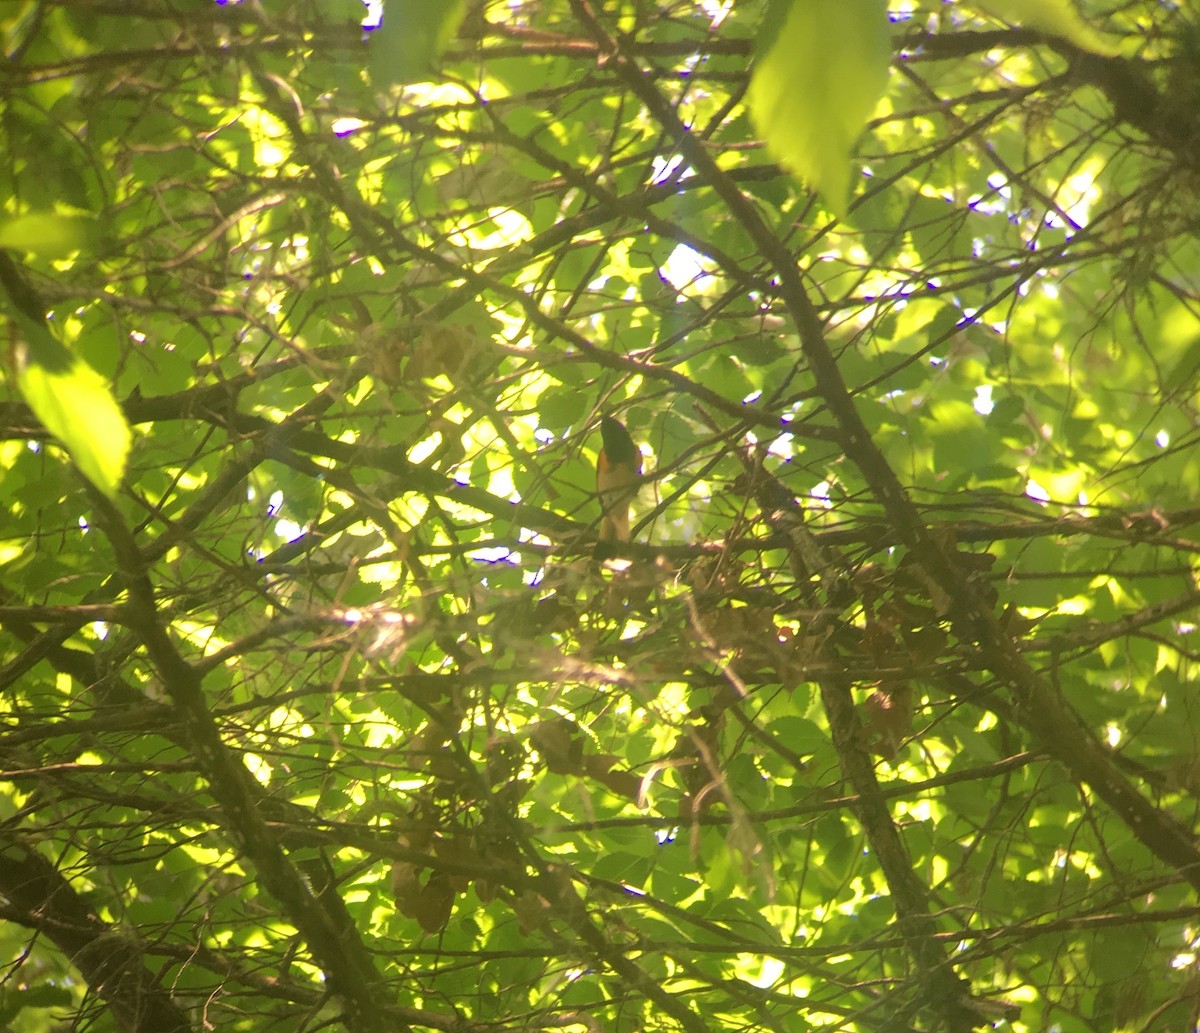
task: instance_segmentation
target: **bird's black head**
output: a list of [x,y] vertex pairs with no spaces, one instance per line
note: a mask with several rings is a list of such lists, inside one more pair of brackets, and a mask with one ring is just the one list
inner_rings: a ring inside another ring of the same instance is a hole
[[639,453],[627,430],[621,423],[609,416],[602,417],[600,428],[604,449],[610,461],[614,463],[634,463],[638,459]]

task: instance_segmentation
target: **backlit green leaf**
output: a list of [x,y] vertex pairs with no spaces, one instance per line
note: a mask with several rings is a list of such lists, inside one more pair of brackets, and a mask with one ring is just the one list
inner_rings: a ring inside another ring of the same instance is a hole
[[75,251],[94,246],[96,223],[93,217],[81,214],[75,215],[50,212],[30,212],[0,221],[0,247],[23,251],[49,258],[62,258]]
[[21,319],[26,338],[23,360],[18,365],[17,384],[28,404],[47,429],[65,445],[82,474],[106,495],[114,495],[123,475],[131,443],[131,433],[126,420],[107,383],[101,376],[54,338],[49,331],[28,320]]
[[369,65],[373,82],[377,84],[420,82],[433,77],[438,58],[452,39],[466,11],[466,0],[448,0],[431,4],[425,0],[385,0],[383,22],[369,34]]
[[1072,0],[974,0],[973,6],[1008,23],[1035,29],[1067,40],[1084,50],[1104,56],[1117,56],[1120,52],[1115,40],[1098,31],[1085,21]]
[[850,152],[886,83],[890,49],[890,37],[885,5],[879,0],[799,0],[793,4],[773,44],[755,65],[747,100],[757,128],[775,157],[821,193],[836,213],[845,214],[851,181]]

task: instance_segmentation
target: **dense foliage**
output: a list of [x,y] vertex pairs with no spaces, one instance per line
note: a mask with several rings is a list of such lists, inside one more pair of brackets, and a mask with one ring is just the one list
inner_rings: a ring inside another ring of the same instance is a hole
[[[762,0],[485,0],[440,4],[391,0],[365,40],[359,4],[343,0],[214,4],[176,0],[23,0],[4,5],[0,266],[11,359],[0,427],[0,1029],[47,1030],[636,1030],[1192,1030],[1200,1014],[1198,641],[1200,317],[1200,28],[1167,0],[957,4],[854,2],[854,18]],[[645,457],[631,545],[595,560],[597,421],[607,413],[626,424]],[[107,383],[133,431],[126,465],[121,415],[103,407]]]

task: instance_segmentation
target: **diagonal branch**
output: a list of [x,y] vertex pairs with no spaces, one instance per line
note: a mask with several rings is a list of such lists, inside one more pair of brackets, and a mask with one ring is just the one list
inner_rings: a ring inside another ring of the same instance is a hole
[[[939,609],[950,614],[959,639],[979,650],[989,669],[1007,685],[1017,700],[1021,723],[1076,777],[1092,786],[1144,845],[1200,889],[1200,855],[1191,836],[1168,814],[1158,809],[1118,772],[1095,737],[1061,696],[1031,668],[971,580],[955,567],[945,548],[924,523],[917,508],[875,444],[856,407],[825,337],[819,313],[807,294],[794,256],[764,222],[755,208],[679,118],[672,107],[635,62],[626,57],[595,16],[587,0],[572,0],[572,9],[609,56],[608,63],[675,142],[682,155],[710,183],[774,269],[780,284],[780,295],[800,335],[801,347],[820,393],[837,422],[846,456],[858,466],[899,536],[923,570],[931,595],[943,601]],[[849,735],[848,689],[823,688],[836,737]],[[873,769],[843,750],[852,777],[873,779]],[[919,915],[921,900],[908,900],[902,875],[892,891]],[[919,947],[917,961],[931,962],[928,949]],[[869,784],[855,786],[860,795],[870,796]]]
[[[804,289],[794,260],[782,242],[769,230],[735,184],[727,178],[698,140],[689,134],[670,105],[636,64],[624,57],[594,15],[586,0],[572,0],[572,9],[610,55],[610,65],[638,97],[701,175],[712,185],[779,275],[784,299],[801,334],[802,347],[818,387],[842,429],[846,451],[852,457],[872,445],[825,341],[819,317]],[[859,813],[885,868],[897,913],[912,955],[922,974],[933,1005],[947,1029],[965,1031],[977,1023],[979,1017],[963,1005],[967,989],[946,962],[941,950],[930,936],[935,930],[922,891],[905,859],[904,847],[878,792],[873,768],[864,750],[852,747],[856,722],[847,679],[830,677],[820,684],[843,767],[863,802]],[[883,482],[888,494],[908,501],[899,485]],[[771,513],[778,508],[767,498],[765,510]]]
[[853,807],[887,881],[901,935],[919,971],[924,999],[909,1003],[912,1012],[930,1005],[948,1030],[967,1031],[982,1023],[967,983],[954,972],[937,940],[938,928],[930,909],[927,889],[916,875],[912,860],[895,824],[878,781],[852,697],[853,676],[850,669],[835,652],[833,635],[850,587],[839,579],[834,555],[812,536],[798,507],[790,505],[786,489],[754,457],[746,456],[747,480],[770,527],[787,542],[795,582],[814,611],[812,638],[817,643],[826,672],[812,675],[819,686],[841,771],[854,790]]
[[97,917],[52,863],[27,844],[6,831],[0,833],[0,894],[10,903],[4,916],[44,935],[59,948],[83,976],[92,990],[107,1003],[120,1029],[126,1033],[190,1033],[193,1025],[147,966],[140,945]]
[[1014,693],[1021,722],[1076,778],[1089,784],[1127,824],[1135,836],[1160,859],[1178,869],[1193,886],[1200,889],[1200,853],[1191,835],[1169,814],[1154,806],[1114,767],[1106,751],[1065,700],[1026,661],[972,581],[956,568],[949,554],[925,524],[917,508],[875,444],[856,407],[824,335],[821,319],[806,291],[795,258],[765,224],[755,208],[694,136],[689,133],[667,101],[634,63],[624,57],[583,0],[572,0],[572,7],[612,55],[610,64],[675,141],[684,157],[707,179],[774,268],[780,283],[780,294],[799,332],[802,349],[818,389],[841,430],[842,443],[848,458],[858,466],[871,490],[884,509],[897,533],[925,574],[931,594],[941,599],[943,611],[953,615],[954,630],[963,642],[978,650],[987,666]]
[[145,561],[118,510],[104,497],[94,490],[91,495],[101,526],[111,542],[128,589],[127,622],[143,642],[183,722],[184,735],[247,858],[254,864],[266,889],[276,898],[307,942],[312,954],[344,1001],[348,1028],[366,1033],[407,1027],[386,1015],[375,964],[355,930],[346,925],[293,866],[257,808],[248,773],[224,744],[204,698],[201,674],[182,657],[159,620],[153,588],[145,571]]

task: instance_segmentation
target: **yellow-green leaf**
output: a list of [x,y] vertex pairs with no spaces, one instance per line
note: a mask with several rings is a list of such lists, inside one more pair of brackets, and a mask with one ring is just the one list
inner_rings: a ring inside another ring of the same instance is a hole
[[748,94],[748,106],[757,129],[776,158],[822,194],[836,214],[845,214],[851,184],[850,151],[885,87],[890,56],[889,26],[884,0],[801,0],[794,2],[781,23],[777,37],[756,64]]
[[435,4],[425,0],[385,0],[382,23],[370,33],[368,44],[371,79],[374,84],[419,82],[432,78],[437,60],[453,38],[466,12],[466,0],[444,0]]
[[92,216],[83,214],[64,214],[52,212],[31,212],[0,220],[0,247],[31,252],[47,258],[62,258],[78,250],[91,248],[97,224]]
[[19,316],[25,346],[18,355],[17,385],[27,403],[46,428],[66,446],[80,472],[100,490],[110,497],[114,495],[123,475],[131,443],[131,433],[124,415],[104,378],[55,339],[45,327]]
[[1120,50],[1116,45],[1085,22],[1071,0],[977,0],[972,6],[1006,23],[1034,29],[1066,40],[1083,50],[1105,56],[1119,56]]

